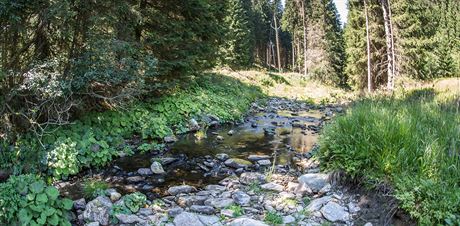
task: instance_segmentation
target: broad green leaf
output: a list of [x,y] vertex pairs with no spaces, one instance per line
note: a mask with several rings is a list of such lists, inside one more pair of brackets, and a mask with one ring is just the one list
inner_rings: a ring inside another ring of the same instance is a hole
[[59,217],[55,214],[52,215],[52,216],[48,218],[48,223],[51,225],[58,225],[59,223]]
[[23,225],[28,225],[32,218],[32,215],[25,209],[21,209],[18,214],[19,220]]
[[40,203],[46,203],[48,202],[48,198],[46,194],[44,193],[40,193],[42,194],[38,194],[36,197],[36,201]]
[[39,181],[32,183],[29,187],[30,191],[37,194],[43,192],[44,188],[45,185],[43,181]]
[[45,209],[44,212],[47,216],[49,216],[53,215],[56,211],[56,209],[51,207],[49,207]]
[[45,191],[48,196],[51,200],[56,200],[59,195],[59,193],[58,189],[52,186],[48,186]]
[[62,205],[63,209],[67,210],[71,210],[71,209],[73,205],[73,201],[69,199],[65,198],[63,199],[62,200]]

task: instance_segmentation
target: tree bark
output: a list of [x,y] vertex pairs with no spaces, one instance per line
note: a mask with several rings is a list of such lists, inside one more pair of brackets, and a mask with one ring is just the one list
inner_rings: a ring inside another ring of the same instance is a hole
[[275,37],[276,41],[277,57],[277,61],[278,71],[281,72],[282,72],[281,62],[280,49],[279,32],[279,27],[277,22],[276,13],[276,7],[275,5],[274,16],[274,23]]
[[303,25],[303,42],[304,60],[304,75],[306,78],[307,74],[307,34],[305,16],[305,4],[304,0],[301,0],[301,10]]
[[372,84],[371,68],[370,49],[369,27],[368,11],[366,2],[368,1],[366,0],[364,0],[365,19],[366,21],[366,35],[367,53],[367,73],[368,91],[369,93],[373,91]]
[[386,44],[387,66],[387,89],[389,90],[393,90],[394,88],[394,78],[395,80],[394,69],[395,65],[394,60],[394,54],[393,37],[393,33],[390,23],[391,25],[390,18],[390,9],[388,0],[380,0],[382,8],[384,23],[385,32]]

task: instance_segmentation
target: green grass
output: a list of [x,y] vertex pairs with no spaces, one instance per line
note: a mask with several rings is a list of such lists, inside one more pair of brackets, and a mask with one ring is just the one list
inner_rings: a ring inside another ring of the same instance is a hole
[[265,215],[264,221],[268,223],[277,225],[278,224],[282,224],[283,222],[282,216],[279,214],[275,212],[267,212]]
[[234,204],[226,208],[233,211],[233,217],[238,217],[244,215],[244,209],[239,205]]
[[319,155],[323,167],[328,169],[345,171],[350,177],[363,179],[370,184],[391,184],[395,189],[395,197],[401,201],[401,206],[423,225],[443,224],[460,216],[460,117],[457,103],[458,99],[436,94],[432,89],[425,89],[394,97],[379,97],[366,99],[356,103],[344,116],[338,117],[335,121],[324,128],[320,140],[320,150]]

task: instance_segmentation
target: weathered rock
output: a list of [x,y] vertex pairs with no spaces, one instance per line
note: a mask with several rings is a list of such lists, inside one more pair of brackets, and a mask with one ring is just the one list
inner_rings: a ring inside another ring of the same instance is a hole
[[192,119],[189,120],[189,130],[192,131],[198,131],[200,128],[200,126],[196,120],[192,118]]
[[168,193],[172,195],[176,195],[182,193],[189,193],[193,191],[196,191],[196,188],[192,186],[186,185],[182,185],[178,186],[175,186],[171,187],[168,189]]
[[222,224],[218,221],[220,220],[219,217],[213,215],[209,216],[205,215],[198,215],[199,220],[205,225],[208,226],[222,226]]
[[127,181],[130,183],[137,183],[145,180],[145,178],[141,176],[130,176],[132,177],[127,177],[126,180]]
[[228,159],[229,158],[228,154],[224,153],[218,153],[220,154],[216,154],[216,158],[221,161],[224,161]]
[[311,193],[312,192],[310,188],[305,185],[306,184],[300,183],[288,182],[287,187],[287,191],[289,191],[297,195],[299,195],[301,196],[307,193]]
[[232,221],[229,225],[230,226],[269,226],[263,222],[256,220],[244,217],[240,218],[238,218]]
[[332,222],[338,222],[336,221],[344,222],[348,220],[349,220],[349,214],[346,210],[346,208],[332,201],[329,202],[321,208],[321,212],[324,217],[328,220]]
[[260,160],[256,162],[261,166],[266,166],[271,165],[271,161],[267,159],[263,159],[265,160]]
[[162,163],[160,163],[156,161],[154,161],[151,165],[150,167],[151,171],[155,174],[161,174],[165,173],[165,172],[161,164]]
[[100,226],[100,223],[98,222],[89,222],[91,223],[86,223],[85,226]]
[[332,196],[325,196],[320,198],[312,200],[308,206],[305,208],[310,212],[312,212],[320,210],[321,207],[325,204],[331,200]]
[[217,137],[216,135],[216,140],[221,141],[225,140],[224,139],[224,137],[219,135]]
[[283,223],[286,224],[291,224],[295,222],[297,220],[291,215],[286,215],[288,216],[283,216]]
[[139,172],[137,173],[143,176],[153,175],[152,174],[154,173],[150,170],[152,169],[146,168],[140,168],[140,170],[139,168],[137,172]]
[[159,159],[161,160],[160,161],[162,165],[167,165],[174,162],[178,160],[178,158],[168,157],[163,157]]
[[234,168],[244,168],[252,165],[252,163],[246,160],[235,158],[230,158],[224,162],[225,165]]
[[108,189],[107,188],[106,193],[110,198],[111,201],[114,202],[118,201],[121,197],[122,195],[119,193],[114,189]]
[[226,187],[219,185],[207,185],[205,188],[206,190],[211,191],[215,191],[222,192],[226,190]]
[[183,208],[179,207],[174,207],[176,208],[172,208],[168,210],[168,215],[172,217],[175,217],[180,214],[184,211]]
[[182,196],[178,197],[177,202],[177,204],[181,206],[181,207],[185,207],[193,205],[204,205],[204,203],[208,198],[208,196],[193,195],[191,196]]
[[172,143],[177,141],[178,139],[173,135],[169,136],[164,137],[164,139],[163,139],[165,143]]
[[268,155],[249,155],[248,160],[252,161],[256,161],[268,159],[272,158]]
[[280,192],[284,190],[284,187],[282,185],[272,182],[271,182],[261,185],[261,188],[267,190],[275,191]]
[[235,213],[233,210],[229,209],[222,209],[220,213],[222,215],[228,217],[234,217],[234,213]]
[[83,219],[88,222],[98,222],[102,225],[108,225],[109,223],[109,214],[113,204],[111,202],[109,198],[104,196],[100,196],[95,199],[91,201],[87,204],[84,212],[83,213]]
[[191,211],[204,214],[208,214],[209,215],[215,213],[215,209],[211,206],[199,205],[192,205],[190,208]]
[[197,226],[205,226],[200,220],[197,214],[192,213],[188,212],[182,212],[182,213],[178,215],[175,217],[173,222],[175,226],[192,226],[190,225]]
[[137,215],[143,216],[147,216],[152,215],[154,214],[153,210],[150,208],[140,208],[138,212],[137,211]]
[[318,192],[327,184],[329,179],[329,174],[315,173],[313,174],[305,174],[299,177],[298,180],[299,182],[304,184],[308,186],[313,192]]
[[249,204],[251,197],[244,192],[242,191],[237,191],[233,193],[232,197],[235,202],[236,203],[242,206]]
[[245,172],[241,174],[239,179],[241,183],[248,185],[251,184],[259,184],[264,183],[266,182],[266,178],[263,174],[255,172]]
[[355,213],[359,211],[360,211],[360,207],[355,203],[354,202],[350,202],[349,204],[348,202],[347,208],[348,206],[348,211],[351,213]]
[[76,200],[73,202],[73,206],[75,210],[84,210],[86,206],[86,200],[83,198]]
[[116,218],[118,219],[120,223],[127,224],[131,224],[138,223],[146,221],[133,214],[115,214]]
[[205,205],[212,206],[219,209],[225,208],[233,204],[234,203],[233,199],[227,198],[209,198],[211,199],[207,199],[204,203]]
[[231,136],[234,134],[234,130],[230,130],[226,133]]

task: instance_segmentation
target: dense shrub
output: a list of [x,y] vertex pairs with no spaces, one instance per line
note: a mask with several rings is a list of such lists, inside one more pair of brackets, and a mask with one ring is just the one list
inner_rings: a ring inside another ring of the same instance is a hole
[[58,127],[51,127],[43,137],[37,137],[32,133],[26,134],[17,142],[15,147],[1,152],[0,160],[2,169],[13,168],[15,174],[29,172],[46,171],[55,178],[63,178],[75,174],[85,167],[101,167],[106,165],[114,158],[118,156],[132,153],[131,148],[124,141],[136,134],[151,143],[139,147],[144,151],[159,147],[158,143],[166,136],[175,133],[183,133],[188,131],[188,121],[192,118],[200,119],[209,114],[217,116],[224,122],[238,119],[245,113],[251,102],[261,95],[261,90],[245,85],[228,77],[214,74],[200,77],[190,82],[186,88],[179,88],[172,93],[159,98],[152,99],[137,103],[121,111],[90,112],[70,125]]
[[381,98],[367,99],[357,103],[344,115],[325,127],[320,140],[320,158],[324,167],[334,170],[341,170],[355,178],[363,178],[370,183],[390,183],[396,190],[395,195],[401,202],[401,206],[422,224],[431,225],[454,219],[452,216],[460,216],[460,189],[459,185],[460,177],[460,157],[459,153],[460,141],[460,120],[457,107],[450,98],[445,99],[441,96],[436,96],[430,89],[411,93],[401,98]]
[[59,192],[55,187],[46,185],[45,182],[36,176],[30,175],[23,175],[10,177],[8,181],[4,183],[0,183],[0,223],[3,225],[70,225],[68,213],[73,204],[72,200],[59,198]]

